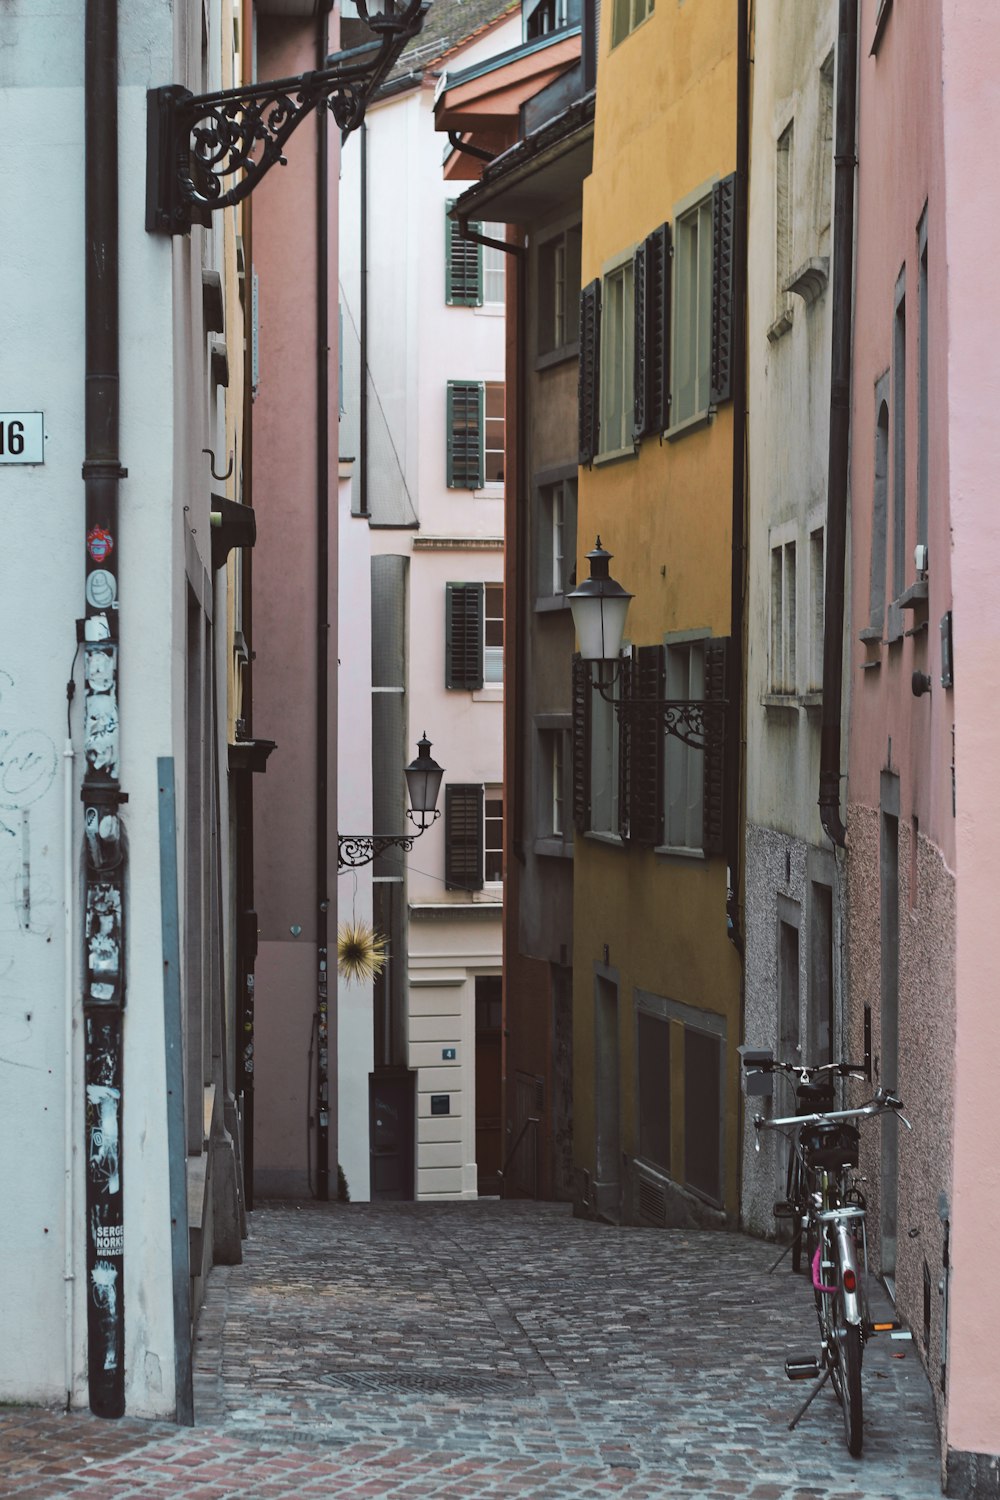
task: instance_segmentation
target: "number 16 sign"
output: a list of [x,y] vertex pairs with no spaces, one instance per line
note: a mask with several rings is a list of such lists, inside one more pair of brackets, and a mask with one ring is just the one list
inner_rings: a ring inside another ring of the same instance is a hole
[[0,412],[0,463],[44,464],[44,415],[40,412]]

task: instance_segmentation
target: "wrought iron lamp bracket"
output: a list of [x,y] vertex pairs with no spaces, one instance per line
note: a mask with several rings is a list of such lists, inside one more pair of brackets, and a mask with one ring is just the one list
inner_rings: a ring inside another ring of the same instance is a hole
[[664,699],[631,695],[615,696],[622,678],[621,667],[617,664],[609,679],[602,674],[592,679],[592,687],[607,702],[613,706],[620,722],[653,713],[661,715],[663,731],[697,750],[713,749],[722,744],[725,734],[728,699],[696,700]]
[[361,124],[370,98],[393,66],[408,41],[420,31],[427,6],[418,5],[410,18],[382,32],[371,43],[332,55],[327,67],[284,79],[198,95],[179,85],[170,85],[147,92],[147,231],[170,235],[186,233],[194,222],[209,226],[213,210],[236,204],[247,197],[274,164],[285,164],[284,147],[297,126],[315,107],[329,108],[344,136]]
[[413,809],[407,809],[407,815],[416,826],[415,833],[398,835],[338,835],[338,865],[340,869],[362,867],[372,862],[388,849],[397,848],[403,852],[409,852],[417,838],[441,816],[440,811],[414,813]]

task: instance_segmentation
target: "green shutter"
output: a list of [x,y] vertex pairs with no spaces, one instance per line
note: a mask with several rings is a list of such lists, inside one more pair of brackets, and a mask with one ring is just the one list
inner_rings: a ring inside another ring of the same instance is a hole
[[671,232],[669,223],[664,223],[645,240],[646,270],[646,433],[661,434],[669,426],[671,274]]
[[732,361],[734,329],[733,309],[734,295],[734,252],[736,217],[736,175],[732,174],[713,186],[713,258],[711,370],[710,377],[710,400],[713,405],[732,398]]
[[648,430],[648,379],[647,356],[648,315],[647,296],[647,274],[648,258],[645,241],[635,251],[633,258],[633,405],[632,440],[635,445]]
[[484,480],[484,385],[480,382],[449,381],[447,389],[447,487],[474,490],[482,488]]
[[[703,849],[705,854],[724,854],[726,797],[725,792],[725,751],[724,736],[716,731],[723,721],[721,716],[710,719],[704,755],[703,816]],[[728,638],[711,638],[704,643],[705,701],[721,704],[727,700],[727,670]]]
[[601,282],[596,279],[581,290],[580,300],[578,403],[579,401],[579,464],[590,465],[598,451],[599,433],[599,365],[601,306]]
[[477,690],[483,688],[483,608],[484,604],[483,583],[447,583],[446,588],[446,689]]
[[[483,302],[483,288],[482,245],[475,241],[462,239],[458,223],[450,216],[455,200],[449,200],[446,205],[446,305],[471,306],[481,306]],[[469,227],[474,233],[482,233],[482,223],[470,220]]]
[[445,885],[447,889],[473,891],[482,890],[484,857],[483,840],[484,792],[483,785],[469,784],[447,784],[445,788]]

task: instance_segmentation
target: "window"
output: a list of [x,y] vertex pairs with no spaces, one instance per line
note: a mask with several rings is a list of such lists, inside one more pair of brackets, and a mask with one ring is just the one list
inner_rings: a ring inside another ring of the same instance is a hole
[[654,12],[654,0],[614,0],[612,27],[612,47],[613,49]]
[[486,382],[485,390],[484,480],[486,484],[504,484],[505,445],[505,388],[503,382]]
[[537,594],[539,598],[559,597],[575,586],[576,548],[577,482],[575,478],[566,478],[539,487],[538,525],[536,555],[537,561]]
[[671,1164],[670,1155],[670,1022],[643,1009],[640,1004],[637,1014],[639,1139],[639,1155],[669,1173]]
[[[483,246],[483,305],[503,308],[505,300],[505,279],[507,255],[505,251],[491,246]],[[483,235],[505,243],[507,236],[507,227],[505,223],[487,222],[481,226]]]
[[502,583],[447,583],[446,591],[446,687],[450,689],[480,690],[486,683],[501,684],[503,679],[503,648],[504,628]]
[[825,610],[825,529],[821,526],[810,531],[809,546],[810,636],[809,659],[809,679],[808,686],[811,691],[822,690]]
[[817,146],[816,211],[817,247],[820,255],[829,255],[830,244],[831,212],[834,144],[833,131],[834,55],[831,51],[820,68],[816,142]]
[[498,786],[485,787],[484,808],[484,879],[487,884],[497,884],[503,880],[503,800],[502,787]]
[[618,452],[632,445],[634,352],[633,267],[631,259],[604,276],[603,293],[600,386],[600,452],[605,453]]
[[777,959],[778,981],[778,1033],[777,1040],[778,1056],[784,1060],[793,1060],[801,1054],[800,993],[800,941],[801,910],[797,903],[779,893],[777,900],[778,910],[778,944]]
[[503,684],[504,615],[503,608],[503,585],[499,583],[484,584],[484,629],[483,674],[484,682],[488,684]]
[[889,434],[888,376],[884,376],[876,385],[876,405],[877,415],[875,435],[873,502],[871,548],[869,629],[881,636],[885,613]]
[[674,338],[671,422],[676,425],[707,411],[710,403],[712,340],[713,205],[711,196],[707,196],[688,211],[677,218],[674,235],[675,253]]
[[687,1025],[684,1031],[684,1167],[686,1185],[717,1204],[722,1202],[721,1150],[722,1146],[723,1042],[719,1035]]
[[524,40],[528,41],[548,35],[554,31],[566,27],[568,20],[568,7],[567,0],[538,0],[532,5],[530,1],[522,6],[524,25]]
[[541,838],[563,839],[568,832],[566,808],[567,774],[568,762],[565,729],[539,728],[539,761],[537,807],[537,833]]
[[[449,200],[446,205],[445,238],[445,289],[447,306],[476,306],[483,305],[483,246],[476,241],[462,238],[457,222],[449,216],[455,200]],[[476,233],[483,233],[483,226],[475,221],[469,221],[469,229]]]
[[797,632],[796,603],[796,544],[793,539],[771,546],[770,668],[770,693],[777,695],[793,695],[797,690],[796,636]]
[[777,142],[776,173],[776,287],[779,309],[785,307],[788,295],[785,291],[785,284],[792,275],[793,268],[793,157],[794,121],[784,129]]
[[503,485],[505,460],[505,391],[503,382],[449,381],[447,388],[447,484],[449,488],[481,490],[485,485]]
[[485,884],[499,884],[503,877],[503,799],[501,787],[449,782],[445,787],[445,885],[448,890],[480,891]]
[[636,988],[635,994],[638,1091],[639,1157],[659,1168],[700,1196],[721,1207],[723,1200],[724,1094],[727,1034],[725,1017]]
[[[695,748],[675,735],[665,735],[664,776],[665,842],[670,848],[699,851],[703,848],[705,756],[703,750]],[[705,698],[705,644],[702,640],[668,645],[666,649],[666,695],[668,699],[698,701]]]
[[608,701],[595,690],[592,696],[590,734],[590,831],[619,835],[619,817],[620,736],[619,721],[613,703]]
[[538,297],[537,318],[538,338],[537,353],[543,356],[576,344],[579,332],[579,307],[581,284],[581,226],[576,225],[543,242],[538,249]]

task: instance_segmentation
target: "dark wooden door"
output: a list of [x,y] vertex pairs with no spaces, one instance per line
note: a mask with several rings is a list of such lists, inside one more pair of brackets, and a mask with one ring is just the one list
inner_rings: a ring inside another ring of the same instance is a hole
[[413,1074],[406,1069],[386,1069],[370,1074],[370,1187],[372,1200],[413,1200]]
[[502,1142],[502,979],[498,976],[477,976],[476,981],[476,1028],[475,1083],[476,1150],[478,1189],[480,1195],[499,1195]]

